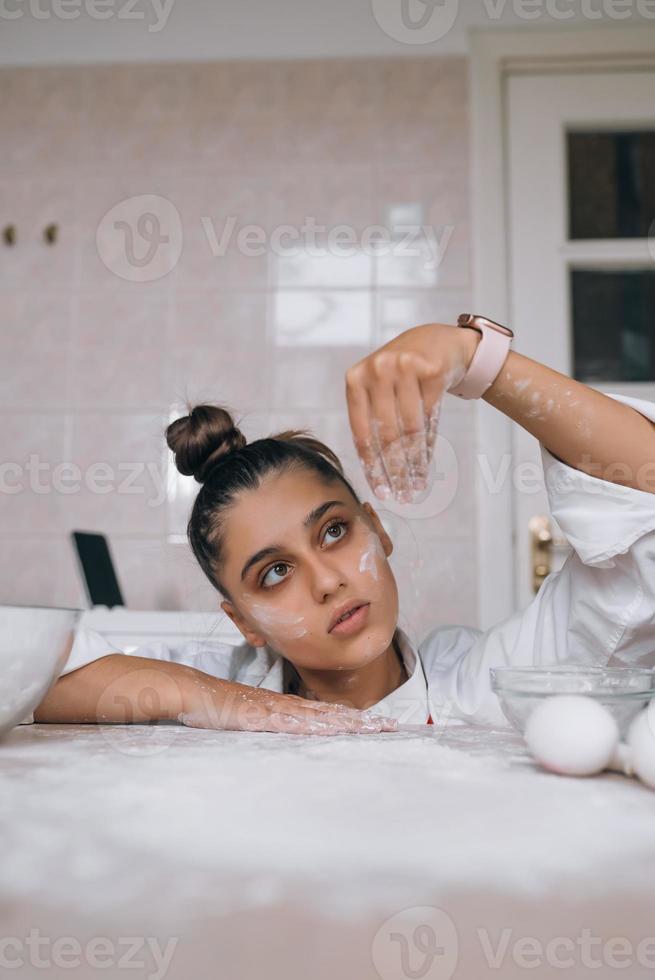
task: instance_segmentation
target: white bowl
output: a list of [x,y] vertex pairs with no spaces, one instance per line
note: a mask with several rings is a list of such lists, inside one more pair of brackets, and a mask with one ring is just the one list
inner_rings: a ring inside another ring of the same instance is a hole
[[76,625],[82,610],[32,606],[14,606],[0,605],[0,736],[28,717],[35,707],[40,703],[66,663],[72,644]]

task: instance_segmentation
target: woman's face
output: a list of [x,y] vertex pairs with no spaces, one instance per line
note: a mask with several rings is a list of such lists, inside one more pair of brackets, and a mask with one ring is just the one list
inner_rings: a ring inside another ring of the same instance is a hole
[[[387,560],[393,546],[370,503],[358,504],[339,481],[325,486],[316,475],[303,469],[268,477],[258,490],[242,493],[226,514],[224,563],[220,576],[233,600],[220,604],[252,646],[268,645],[299,668],[318,669],[353,669],[367,664],[387,650],[397,625],[398,595],[395,579]],[[364,625],[350,636],[328,631],[336,610],[350,601],[370,604]],[[260,556],[261,549],[274,549]]]

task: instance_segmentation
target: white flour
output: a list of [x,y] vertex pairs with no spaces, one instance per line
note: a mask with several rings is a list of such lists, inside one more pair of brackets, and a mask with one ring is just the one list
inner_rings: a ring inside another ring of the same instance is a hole
[[434,735],[400,734],[310,737],[257,733],[210,732],[161,726],[32,726],[14,731],[0,747],[0,826],[3,844],[0,895],[79,913],[107,915],[116,908],[140,918],[191,915],[210,906],[217,913],[274,902],[292,893],[326,914],[351,917],[391,902],[400,907],[420,894],[437,899],[453,891],[487,889],[517,896],[619,887],[651,878],[655,869],[655,795],[635,782],[610,773],[593,779],[564,778],[541,772],[532,764],[515,733],[457,725]]

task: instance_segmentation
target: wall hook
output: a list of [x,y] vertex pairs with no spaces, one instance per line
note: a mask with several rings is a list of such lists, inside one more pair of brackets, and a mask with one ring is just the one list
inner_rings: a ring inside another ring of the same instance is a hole
[[57,241],[59,229],[57,223],[49,223],[45,228],[43,234],[44,239],[47,244],[52,245]]
[[5,226],[2,232],[3,242],[8,246],[14,246],[16,239],[16,229],[13,223]]

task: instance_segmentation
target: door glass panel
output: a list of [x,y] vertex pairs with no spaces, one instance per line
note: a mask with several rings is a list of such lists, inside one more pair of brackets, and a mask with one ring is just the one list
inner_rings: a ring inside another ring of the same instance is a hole
[[570,283],[572,310],[574,377],[582,382],[609,381],[655,381],[655,271],[648,269],[593,269],[576,268],[570,270]]
[[655,217],[655,130],[607,132],[571,131],[567,135],[568,183],[569,198],[569,239],[646,238]]

